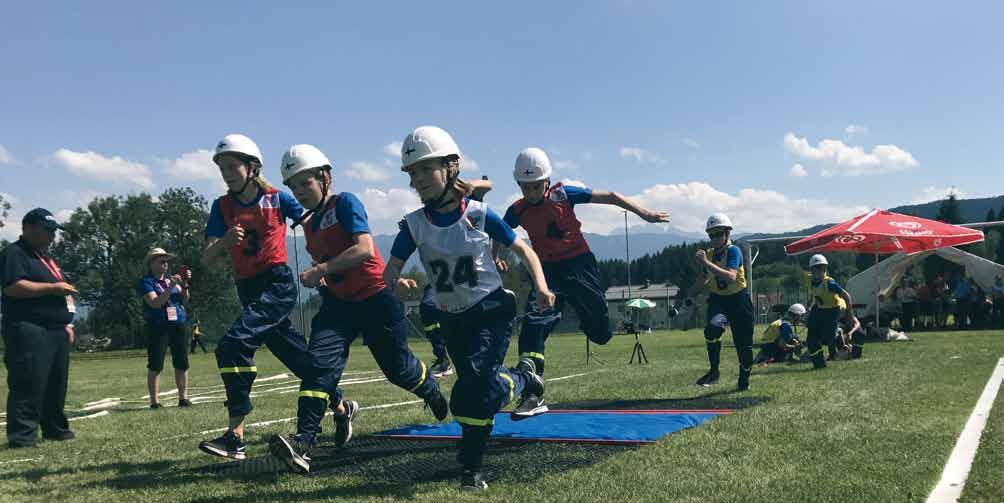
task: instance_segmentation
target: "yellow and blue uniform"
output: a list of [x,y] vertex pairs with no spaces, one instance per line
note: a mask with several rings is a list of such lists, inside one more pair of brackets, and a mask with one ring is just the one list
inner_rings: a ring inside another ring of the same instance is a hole
[[835,335],[843,301],[841,294],[844,290],[835,280],[827,275],[820,279],[813,279],[810,285],[810,294],[813,304],[807,323],[808,332],[807,345],[815,368],[822,368],[826,366],[823,354],[823,346],[831,346]]
[[717,375],[719,365],[721,346],[721,338],[727,325],[731,327],[732,335],[740,365],[741,375],[750,373],[753,362],[753,354],[752,349],[754,332],[755,312],[747,288],[742,252],[737,246],[730,244],[718,250],[708,249],[706,252],[713,263],[725,269],[737,271],[735,280],[729,281],[715,275],[710,271],[705,271],[710,277],[708,286],[709,292],[706,325],[704,333],[709,357],[710,371]]
[[782,318],[774,321],[765,329],[760,338],[760,348],[761,352],[756,361],[779,360],[784,360],[792,350],[786,346],[799,339],[793,325],[787,320]]

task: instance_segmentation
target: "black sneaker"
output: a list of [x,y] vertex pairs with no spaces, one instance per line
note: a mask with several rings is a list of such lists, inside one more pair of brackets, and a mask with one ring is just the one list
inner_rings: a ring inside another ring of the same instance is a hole
[[312,447],[309,443],[302,441],[299,436],[290,437],[281,434],[272,436],[270,443],[270,450],[271,454],[284,461],[291,471],[298,473],[309,473],[310,467],[310,451]]
[[705,387],[713,385],[718,383],[719,379],[719,373],[716,369],[708,372],[696,381],[696,385]]
[[345,414],[341,416],[337,415],[333,415],[335,430],[335,441],[336,447],[342,447],[348,443],[351,439],[353,434],[352,427],[352,422],[359,409],[358,403],[351,400],[343,400],[345,410]]
[[178,403],[178,407],[190,407],[192,406],[192,402],[188,399],[180,399]]
[[550,409],[544,404],[543,398],[545,389],[544,381],[540,376],[536,374],[536,367],[532,359],[527,357],[522,357],[514,370],[523,376],[525,381],[524,388],[519,402],[514,410],[511,414],[511,419],[515,421],[526,419],[546,412]]
[[436,359],[429,370],[433,378],[440,378],[446,376],[452,375],[454,371],[451,366],[449,359],[444,357]]
[[47,440],[60,441],[66,441],[70,440],[75,439],[75,435],[73,431],[69,430],[61,430],[53,434],[49,434],[43,433],[43,438]]
[[162,407],[163,406],[159,403],[151,403],[149,407],[154,410],[161,409]]
[[737,386],[738,391],[747,391],[749,388],[749,380],[751,371],[744,369],[740,369]]
[[465,469],[462,473],[461,479],[460,490],[467,492],[475,492],[487,490],[488,486],[481,471]]
[[212,440],[202,441],[199,445],[199,449],[206,453],[211,455],[240,460],[246,459],[246,444],[232,431],[229,430],[221,436]]
[[511,414],[511,419],[515,421],[524,419],[548,412],[549,409],[543,398],[536,395],[530,395],[521,399],[517,406]]
[[446,419],[449,414],[449,405],[447,400],[440,390],[437,389],[432,397],[425,397],[425,405],[431,410],[437,421],[442,421]]

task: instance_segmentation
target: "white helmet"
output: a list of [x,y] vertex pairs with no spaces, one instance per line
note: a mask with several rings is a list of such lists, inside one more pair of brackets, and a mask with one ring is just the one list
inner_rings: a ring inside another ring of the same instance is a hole
[[547,179],[551,176],[552,170],[551,164],[547,155],[543,150],[534,147],[530,147],[520,151],[516,159],[514,170],[514,178],[517,183],[524,183],[535,182]]
[[408,171],[407,167],[427,159],[446,157],[452,155],[460,156],[459,148],[449,133],[440,128],[433,126],[422,126],[417,128],[404,139],[401,152],[402,166],[402,171]]
[[328,158],[317,148],[308,144],[298,144],[290,147],[283,155],[280,167],[283,183],[286,184],[292,177],[301,172],[317,168],[326,167],[330,168],[331,164]]
[[809,263],[809,267],[814,267],[818,265],[828,265],[828,262],[825,256],[821,254],[815,254],[810,258]]
[[216,162],[219,156],[225,153],[236,153],[251,157],[255,159],[261,164],[263,164],[263,157],[257,145],[251,139],[244,135],[240,134],[229,134],[217,143],[212,161]]
[[722,213],[714,213],[708,218],[706,226],[706,231],[710,231],[711,229],[724,227],[732,231],[733,226],[731,221],[728,216]]
[[798,303],[794,303],[788,308],[787,313],[792,316],[800,318],[806,314],[807,311],[803,304]]

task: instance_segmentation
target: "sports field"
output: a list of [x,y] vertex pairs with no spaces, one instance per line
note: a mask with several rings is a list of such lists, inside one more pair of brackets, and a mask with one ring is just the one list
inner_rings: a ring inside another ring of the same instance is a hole
[[[197,354],[192,361],[192,409],[177,409],[171,395],[162,400],[171,406],[154,412],[145,406],[145,359],[139,352],[73,355],[67,409],[75,417],[104,414],[71,422],[78,439],[65,443],[43,442],[34,450],[0,449],[0,501],[325,501],[329,500],[516,501],[847,502],[923,502],[935,483],[998,358],[1004,355],[1004,333],[997,331],[917,333],[914,342],[866,345],[863,360],[833,363],[826,371],[812,372],[807,365],[781,364],[755,368],[751,392],[735,393],[736,361],[732,347],[723,349],[722,384],[708,389],[692,385],[707,367],[703,339],[699,331],[646,334],[643,338],[650,365],[628,366],[633,339],[622,335],[595,351],[605,364],[585,363],[583,336],[555,336],[548,345],[547,394],[552,407],[703,409],[733,408],[738,411],[643,447],[537,444],[507,444],[491,451],[486,465],[490,487],[486,494],[469,495],[458,492],[458,470],[451,445],[367,439],[369,433],[407,424],[432,422],[431,414],[411,395],[385,382],[365,347],[355,345],[344,381],[345,396],[359,401],[363,408],[356,421],[356,437],[345,451],[334,450],[329,418],[309,476],[290,474],[266,452],[269,435],[292,431],[295,406],[297,381],[267,352],[259,353],[254,413],[248,418],[249,461],[228,463],[205,455],[195,448],[200,440],[219,435],[205,432],[226,426],[222,390],[212,354]],[[996,502],[1004,500],[1004,400],[998,397],[961,501]],[[425,361],[431,360],[428,343],[412,340],[412,346]],[[162,389],[174,389],[170,369],[162,377]],[[123,402],[106,401],[81,412],[85,404],[116,397]],[[2,386],[0,404],[5,403],[7,386]]]

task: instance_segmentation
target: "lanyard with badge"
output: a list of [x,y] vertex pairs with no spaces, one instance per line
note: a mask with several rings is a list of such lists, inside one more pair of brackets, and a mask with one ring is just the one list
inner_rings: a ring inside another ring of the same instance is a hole
[[[44,257],[41,253],[36,252],[37,257],[43,265],[58,282],[64,282],[64,278],[58,266],[53,259]],[[76,311],[74,300],[72,295],[65,295],[66,301],[66,305],[68,313],[75,313]]]
[[[165,308],[166,319],[169,321],[178,321],[178,311],[176,306],[170,302],[169,302]],[[162,280],[157,280],[155,283],[157,292],[162,293],[170,289],[174,290],[174,286],[168,285],[164,279],[162,284]]]

